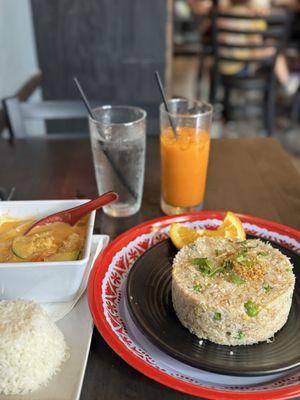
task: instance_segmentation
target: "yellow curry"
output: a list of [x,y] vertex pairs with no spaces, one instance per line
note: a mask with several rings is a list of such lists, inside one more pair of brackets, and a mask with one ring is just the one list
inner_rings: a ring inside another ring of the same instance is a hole
[[48,261],[65,261],[76,260],[81,258],[86,236],[87,224],[87,218],[83,218],[73,226],[62,222],[51,223],[43,226],[38,226],[31,231],[27,236],[22,236],[26,231],[35,221],[34,219],[22,220],[6,220],[0,221],[0,263],[9,262],[25,262]]

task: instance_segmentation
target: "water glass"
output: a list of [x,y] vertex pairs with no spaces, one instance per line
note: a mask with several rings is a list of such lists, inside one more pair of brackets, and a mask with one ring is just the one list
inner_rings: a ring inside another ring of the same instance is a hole
[[96,119],[89,118],[90,135],[97,185],[99,194],[112,190],[119,194],[119,200],[102,208],[106,214],[116,217],[123,217],[132,215],[139,211],[141,204],[144,178],[145,156],[146,126],[146,112],[140,108],[127,106],[104,106],[93,109],[94,113]]

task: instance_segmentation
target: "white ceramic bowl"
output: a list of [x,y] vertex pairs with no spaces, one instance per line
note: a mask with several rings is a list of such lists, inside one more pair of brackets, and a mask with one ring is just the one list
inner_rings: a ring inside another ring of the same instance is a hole
[[[74,298],[79,287],[90,255],[95,216],[95,211],[90,214],[88,221],[87,236],[82,259],[74,261],[44,262],[6,263],[0,263],[0,300],[23,299],[30,299],[39,302],[56,302],[69,301]],[[38,219],[47,215],[83,204],[89,200],[51,200],[47,201],[4,201],[0,202],[0,217],[23,219],[32,217]]]

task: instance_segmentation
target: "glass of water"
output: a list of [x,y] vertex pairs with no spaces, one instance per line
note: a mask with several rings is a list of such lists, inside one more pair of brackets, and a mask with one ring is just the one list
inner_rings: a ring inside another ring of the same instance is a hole
[[146,112],[140,108],[127,106],[103,106],[93,110],[96,119],[89,117],[90,135],[97,185],[99,194],[112,190],[119,194],[119,200],[109,205],[103,207],[104,212],[110,216],[119,217],[123,217],[132,215],[139,211],[141,204],[144,178],[145,156],[146,132]]

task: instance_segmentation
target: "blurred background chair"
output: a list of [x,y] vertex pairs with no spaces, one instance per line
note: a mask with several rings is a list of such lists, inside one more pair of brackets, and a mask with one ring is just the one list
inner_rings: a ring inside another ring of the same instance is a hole
[[[39,68],[43,74],[43,80],[39,91],[29,101],[78,101],[78,95],[72,80],[72,76],[78,76],[90,100],[99,100],[100,104],[121,104],[150,105],[146,110],[148,115],[148,133],[159,134],[158,105],[161,100],[154,78],[154,71],[158,70],[167,91],[170,84],[170,63],[172,55],[172,0],[163,1],[159,0],[119,0],[115,1],[103,0],[88,0],[84,1],[64,0],[41,1],[37,0],[9,0],[1,3],[0,45],[1,50],[0,99],[15,96],[17,88]],[[26,119],[28,130],[27,134],[38,136],[62,133],[88,133],[86,118],[54,119],[46,119],[46,124],[32,119]],[[2,127],[6,124],[3,119],[4,113],[2,112]],[[21,103],[27,99],[22,98]]]
[[[43,73],[39,72],[35,74],[24,83],[17,91],[14,96],[15,99],[18,103],[19,101],[23,102],[29,99],[30,96],[34,93],[37,88],[39,88],[42,82],[42,74]],[[9,126],[9,121],[2,102],[2,108],[0,108],[0,137],[5,129],[10,127]]]
[[[35,120],[41,120],[45,121],[54,120],[66,120],[87,119],[87,112],[81,101],[54,101],[32,102],[21,102],[17,96],[5,98],[2,102],[6,120],[11,138],[29,137],[30,135],[26,128],[26,121]],[[80,136],[80,133],[65,133],[67,132],[60,133],[58,131],[59,137],[66,137],[71,138]],[[56,134],[51,134],[52,137],[56,136]],[[88,134],[86,130],[85,135]]]
[[[58,100],[51,100],[39,102],[21,102],[18,97],[14,96],[3,99],[2,103],[3,105],[4,116],[11,138],[32,137],[26,128],[26,122],[36,120],[45,121],[77,121],[82,120],[84,124],[81,132],[67,131],[46,132],[46,136],[53,138],[77,138],[88,135],[87,111],[81,100],[66,101]],[[147,122],[150,132],[158,123],[155,115],[157,112],[157,103],[133,103],[131,104],[146,109],[149,116]],[[100,101],[91,101],[90,104],[92,108],[103,105]],[[116,104],[116,101],[111,101],[110,104]]]
[[291,118],[293,126],[296,127],[300,120],[300,91],[299,88],[294,98],[292,109]]
[[[268,135],[272,135],[274,128],[276,89],[275,64],[278,56],[282,50],[288,37],[289,30],[290,14],[282,10],[278,10],[266,15],[244,15],[236,13],[227,13],[213,9],[211,14],[212,22],[212,35],[213,63],[211,74],[210,101],[214,104],[220,101],[223,106],[223,114],[226,121],[232,119],[236,113],[245,112],[255,118],[258,114],[263,115],[265,129]],[[233,89],[243,93],[251,91],[260,92],[262,100],[259,104],[239,106],[239,97],[236,98],[236,104],[233,103],[232,93]],[[223,88],[221,98],[219,88]]]
[[[79,99],[72,80],[73,75],[78,76],[90,100],[101,100],[99,104],[128,104],[139,105],[147,110],[148,134],[159,134],[158,107],[161,99],[154,80],[153,72],[158,69],[169,97],[199,98],[205,101],[209,100],[209,93],[213,52],[212,18],[211,9],[232,14],[237,12],[237,2],[244,7],[256,7],[258,16],[254,15],[252,22],[266,23],[268,13],[273,14],[279,7],[286,7],[294,16],[291,26],[291,35],[284,50],[290,72],[300,75],[299,21],[300,9],[295,0],[154,0],[117,0],[113,2],[106,0],[87,0],[83,2],[71,0],[44,2],[37,0],[11,0],[3,3],[1,10],[4,16],[0,29],[0,45],[3,55],[1,66],[0,98],[19,97],[19,102],[7,105],[8,114],[19,115],[23,125],[22,129],[13,129],[17,123],[12,123],[11,134],[18,135],[42,136],[60,134],[88,133],[87,118],[72,117],[55,119],[51,117],[40,123],[48,113],[41,115],[50,104],[54,113],[53,103],[64,101],[75,101]],[[214,123],[212,137],[248,137],[262,134],[261,119],[256,117],[255,112],[263,113],[263,107],[258,104],[250,105],[250,101],[263,97],[267,90],[239,90],[229,85],[229,103],[225,115],[230,121],[226,123],[223,107],[226,99],[224,95],[223,74],[219,74],[215,100]],[[274,84],[276,111],[275,137],[293,152],[300,154],[300,148],[298,94],[286,95],[282,89]],[[43,81],[38,83],[34,94],[20,99],[17,89],[39,68],[43,73]],[[266,81],[268,67],[260,65],[260,61],[255,60],[254,76],[249,75],[252,81],[261,77]],[[267,29],[254,36],[267,41]],[[244,117],[238,108],[244,103],[243,109],[254,114]],[[0,111],[1,127],[7,125],[4,113]],[[63,113],[64,103],[58,103],[59,114]],[[278,29],[275,23],[270,20],[267,27]],[[271,134],[274,123],[274,117],[269,124]],[[239,82],[248,80],[241,76]],[[57,29],[52,29],[55,20]],[[43,103],[27,104],[34,101]],[[265,96],[264,105],[268,104]]]

